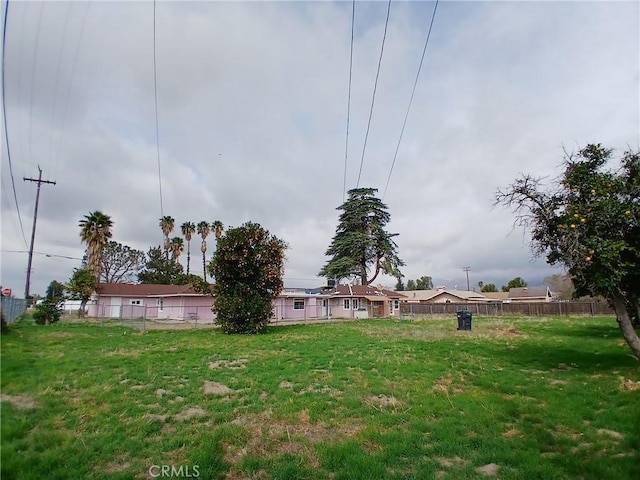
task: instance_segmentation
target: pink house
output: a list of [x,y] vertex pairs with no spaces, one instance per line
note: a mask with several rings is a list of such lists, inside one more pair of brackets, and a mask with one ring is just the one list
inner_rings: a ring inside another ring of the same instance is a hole
[[[121,284],[117,283],[99,284],[87,308],[89,317],[130,319],[139,318],[175,320],[191,320],[200,323],[214,323],[214,315],[211,309],[214,300],[212,296],[197,293],[187,285]],[[273,303],[273,320],[306,320],[336,318],[398,317],[400,314],[399,303],[406,295],[378,287],[354,285],[340,285],[331,289],[285,289]]]
[[211,309],[213,298],[193,291],[189,285],[164,285],[109,283],[99,285],[92,299],[88,305],[88,315],[92,317],[107,318],[124,318],[128,319],[142,317],[152,319],[195,320],[201,323],[212,323],[214,317]]

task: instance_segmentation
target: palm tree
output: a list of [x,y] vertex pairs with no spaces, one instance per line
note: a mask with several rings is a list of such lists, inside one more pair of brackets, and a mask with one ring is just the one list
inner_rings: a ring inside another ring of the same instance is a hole
[[189,276],[190,268],[190,243],[192,236],[195,231],[196,225],[192,222],[186,222],[181,225],[181,230],[184,237],[187,242],[187,265],[186,272]]
[[220,238],[224,230],[224,226],[222,222],[218,220],[215,220],[211,225],[211,227],[217,240]]
[[103,248],[112,235],[111,228],[114,225],[109,216],[99,211],[94,211],[85,216],[83,220],[80,220],[79,225],[81,229],[80,235],[81,241],[87,245],[87,264],[89,268],[93,273],[97,282],[99,282],[101,273]]
[[202,238],[201,250],[202,254],[203,266],[203,278],[206,283],[206,255],[207,247],[206,238],[210,232],[210,228],[209,223],[205,221],[200,221],[197,226],[197,232]]
[[164,248],[166,257],[168,258],[168,254],[170,247],[169,235],[173,231],[174,227],[174,219],[170,216],[164,216],[159,220],[159,225],[162,231],[165,238],[164,243]]
[[173,260],[177,263],[179,263],[179,258],[184,249],[184,243],[183,238],[175,236],[170,241],[170,247],[172,254]]

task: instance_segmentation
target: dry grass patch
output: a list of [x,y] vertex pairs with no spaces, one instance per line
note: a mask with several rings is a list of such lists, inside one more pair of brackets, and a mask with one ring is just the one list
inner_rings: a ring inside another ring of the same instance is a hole
[[640,381],[633,381],[633,380],[622,377],[621,376],[621,380],[620,389],[623,390],[640,391]]
[[185,421],[194,418],[202,417],[207,415],[206,411],[202,407],[196,406],[194,407],[188,407],[183,410],[179,413],[174,416],[175,419],[179,421]]
[[368,406],[372,407],[377,410],[382,411],[388,409],[396,411],[404,405],[404,403],[396,398],[392,395],[379,394],[366,397],[365,402]]
[[449,458],[441,457],[436,458],[437,461],[442,467],[449,468],[456,466],[464,466],[469,462],[457,456]]
[[209,381],[205,381],[203,388],[204,393],[208,395],[227,396],[235,393],[238,391],[232,389],[225,385],[217,382]]
[[21,409],[31,409],[36,408],[37,405],[35,401],[31,396],[27,395],[12,395],[4,394],[0,393],[0,402],[7,402],[11,404],[16,408]]
[[491,463],[477,468],[476,467],[475,471],[482,475],[487,476],[496,476],[499,468],[499,466],[493,463]]
[[234,370],[242,369],[246,368],[246,365],[249,359],[240,359],[236,360],[221,360],[214,362],[208,362],[208,369],[220,369],[224,368]]
[[[249,439],[243,446],[225,445],[225,460],[232,465],[238,464],[245,456],[262,457],[274,454],[283,454],[287,453],[301,456],[307,459],[311,465],[317,468],[320,464],[315,452],[308,444],[337,442],[344,438],[352,437],[364,427],[354,425],[347,425],[329,426],[322,422],[312,424],[308,409],[298,413],[295,422],[274,419],[270,409],[260,413],[240,415],[231,422],[245,429],[249,435]],[[239,477],[232,467],[230,478],[247,478]]]
[[448,395],[451,393],[458,394],[464,392],[464,388],[459,384],[463,384],[465,381],[464,376],[461,374],[454,375],[449,373],[444,376],[439,378],[435,383],[433,387],[433,391],[444,393]]

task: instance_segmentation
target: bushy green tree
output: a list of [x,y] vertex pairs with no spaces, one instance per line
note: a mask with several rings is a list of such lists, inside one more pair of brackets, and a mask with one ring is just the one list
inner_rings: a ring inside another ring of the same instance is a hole
[[545,255],[550,264],[560,263],[565,266],[573,281],[576,296],[590,295],[604,297],[615,311],[618,324],[627,343],[640,361],[640,340],[633,326],[640,316],[640,178],[640,153],[625,152],[619,160],[617,170],[605,168],[612,157],[612,150],[593,144],[587,146],[576,155],[565,155],[563,175],[556,183],[545,189],[540,178],[524,175],[504,190],[498,190],[495,201],[513,209],[517,223],[531,231],[533,252],[537,255]]
[[419,290],[429,290],[433,289],[433,285],[432,278],[429,276],[421,276],[420,279],[416,279],[416,289]]
[[92,270],[88,268],[82,268],[78,269],[75,269],[67,285],[67,289],[70,299],[75,300],[80,300],[81,304],[78,310],[78,316],[83,317],[85,313],[85,308],[88,301],[97,288],[98,282]]
[[410,279],[409,279],[406,284],[406,290],[409,291],[417,290],[416,283],[414,280]]
[[35,322],[40,325],[49,325],[59,321],[62,313],[61,301],[54,301],[46,297],[40,304],[35,305],[33,316]]
[[283,287],[284,256],[287,246],[285,242],[270,234],[268,230],[255,223],[248,222],[240,227],[230,229],[219,238],[216,251],[208,267],[209,274],[217,280],[214,286],[215,301],[212,309],[216,315],[216,320],[225,333],[259,333],[265,331],[272,314],[272,302],[279,294]]
[[492,292],[498,292],[498,290],[495,284],[491,283],[489,284],[484,284],[481,288],[481,292],[489,293]]
[[[377,189],[371,188],[357,188],[349,191],[347,201],[337,208],[342,211],[335,235],[326,253],[330,258],[320,271],[318,275],[331,279],[359,278],[362,285],[370,285],[381,272],[397,278],[401,275],[399,268],[405,264],[397,255],[397,246],[393,239],[398,234],[391,234],[385,231],[385,227],[390,219],[390,215],[385,204],[375,196]],[[372,276],[368,277],[370,269],[373,269]]]
[[184,281],[183,266],[170,258],[163,252],[162,247],[151,247],[147,253],[147,259],[143,269],[138,275],[139,283],[149,284],[179,285],[189,283]]
[[45,298],[56,303],[60,301],[64,298],[65,289],[65,285],[53,279],[48,286],[45,294]]
[[514,277],[516,278],[510,280],[506,286],[504,284],[502,287],[502,291],[504,292],[508,292],[512,288],[518,288],[527,287],[528,285],[526,281],[525,281],[520,277]]

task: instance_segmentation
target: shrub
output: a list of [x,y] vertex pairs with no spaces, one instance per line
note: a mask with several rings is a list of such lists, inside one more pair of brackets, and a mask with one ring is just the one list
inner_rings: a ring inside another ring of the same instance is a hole
[[45,299],[42,303],[35,306],[35,310],[33,314],[33,317],[36,323],[40,325],[48,325],[59,321],[62,313],[62,309],[60,308],[59,304]]

